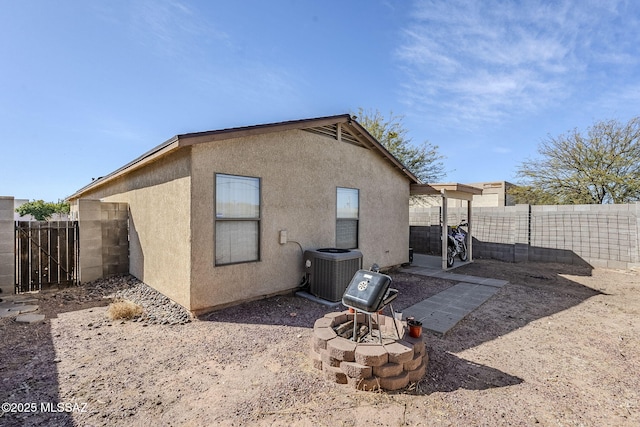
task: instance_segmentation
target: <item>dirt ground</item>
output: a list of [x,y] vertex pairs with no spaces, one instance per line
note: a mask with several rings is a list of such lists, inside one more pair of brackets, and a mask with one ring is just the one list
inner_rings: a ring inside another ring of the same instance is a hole
[[[430,362],[424,379],[399,392],[363,392],[325,380],[320,371],[313,369],[308,355],[313,322],[331,309],[297,297],[277,297],[229,308],[184,325],[157,325],[105,320],[106,302],[83,287],[37,295],[45,321],[34,325],[20,325],[9,319],[0,319],[0,403],[10,403],[9,412],[0,413],[0,425],[76,425],[81,426],[146,425],[260,425],[357,426],[448,425],[640,426],[640,273],[553,264],[511,264],[479,259],[455,272],[507,280],[511,282],[443,337],[425,333]],[[396,306],[400,310],[449,287],[455,282],[395,273],[393,285],[401,291]]]

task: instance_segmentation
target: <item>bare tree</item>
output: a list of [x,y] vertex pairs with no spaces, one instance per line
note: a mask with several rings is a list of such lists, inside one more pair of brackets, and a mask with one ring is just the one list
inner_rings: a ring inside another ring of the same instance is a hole
[[442,179],[446,175],[442,161],[444,157],[438,153],[438,146],[430,144],[427,140],[417,145],[413,144],[411,139],[407,137],[407,130],[402,123],[403,117],[390,113],[388,120],[378,110],[372,111],[359,108],[357,115],[357,121],[409,170],[423,182],[436,182]]
[[635,117],[625,124],[615,120],[597,122],[587,129],[586,135],[576,129],[556,137],[549,137],[540,144],[538,151],[540,158],[523,162],[517,172],[525,188],[521,190],[520,198],[514,194],[519,203],[533,203],[525,198],[538,196],[547,203],[554,198],[558,204],[585,204],[626,203],[640,200],[640,117]]

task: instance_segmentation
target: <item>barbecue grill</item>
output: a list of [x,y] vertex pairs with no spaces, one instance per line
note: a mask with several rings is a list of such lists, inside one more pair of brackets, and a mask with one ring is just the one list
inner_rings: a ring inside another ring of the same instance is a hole
[[[366,314],[369,324],[369,334],[372,330],[371,325],[371,314],[377,313],[382,310],[388,305],[391,310],[391,317],[394,322],[395,329],[399,339],[399,333],[395,322],[393,308],[391,303],[397,298],[398,291],[389,287],[392,280],[391,277],[375,271],[358,270],[353,277],[342,298],[342,302],[345,306]],[[356,331],[357,321],[354,320],[354,330],[353,339],[357,341]],[[379,329],[379,337],[381,343],[382,341],[382,335]],[[356,315],[353,319],[357,319]]]

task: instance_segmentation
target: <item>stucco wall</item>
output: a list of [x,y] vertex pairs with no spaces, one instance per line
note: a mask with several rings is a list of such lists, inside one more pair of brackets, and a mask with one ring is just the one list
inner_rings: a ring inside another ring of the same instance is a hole
[[83,197],[104,200],[102,201],[127,203],[129,207],[130,273],[185,307],[190,307],[190,293],[189,289],[191,249],[190,244],[191,235],[190,224],[191,195],[190,172],[190,149],[186,148],[168,155],[140,170],[134,172],[98,188]]
[[[192,147],[191,210],[192,214],[191,309],[196,311],[271,294],[295,288],[303,276],[301,249],[293,241],[299,242],[303,249],[335,246],[336,202],[336,187],[360,189],[359,249],[364,253],[363,265],[368,268],[374,261],[383,267],[407,262],[409,241],[408,214],[409,187],[407,178],[372,151],[333,139],[298,130],[237,139],[198,144]],[[261,261],[223,266],[214,266],[214,177],[216,173],[261,177]],[[289,244],[279,244],[279,230],[287,230]]]

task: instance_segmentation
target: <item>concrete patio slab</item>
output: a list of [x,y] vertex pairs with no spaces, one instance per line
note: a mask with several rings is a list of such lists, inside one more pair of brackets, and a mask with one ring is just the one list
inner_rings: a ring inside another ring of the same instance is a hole
[[6,309],[1,309],[0,307],[0,318],[4,318],[8,317],[17,316],[19,313],[15,311],[13,311]]
[[489,299],[502,287],[506,285],[508,281],[496,279],[464,275],[441,270],[441,258],[427,255],[415,254],[412,266],[399,270],[406,273],[455,281],[457,284],[429,298],[403,310],[403,317],[412,317],[422,322],[423,328],[439,334],[444,335],[465,317]]
[[428,268],[416,267],[413,266],[400,269],[401,272],[418,275],[456,281],[471,283],[481,284],[486,286],[499,287],[506,285],[508,281],[497,279],[472,276],[448,272],[449,271],[436,270]]
[[485,302],[501,288],[461,282],[430,298],[403,310],[403,316],[412,317],[422,322],[424,328],[433,332],[444,335],[459,322],[465,317]]
[[23,313],[27,313],[35,311],[37,311],[39,307],[38,305],[21,305],[17,304],[13,307],[8,309],[11,311],[17,312],[21,314]]
[[26,298],[18,296],[10,295],[12,296],[5,296],[0,302],[0,308],[7,307],[12,307],[18,305],[30,304],[31,305],[37,303],[39,299],[33,298]]
[[45,320],[45,315],[43,314],[24,314],[17,317],[16,317],[15,321],[19,323],[25,323],[30,324]]
[[[16,317],[16,321],[21,318],[29,320],[32,319],[29,317],[23,318],[24,313],[31,313],[38,310],[40,306],[31,303],[37,302],[39,301],[37,299],[12,295],[0,302],[0,318]],[[33,321],[28,321],[22,320],[21,323],[33,323]],[[44,315],[37,314],[39,320],[41,315],[44,320]],[[30,303],[32,304],[24,304],[26,303]]]

